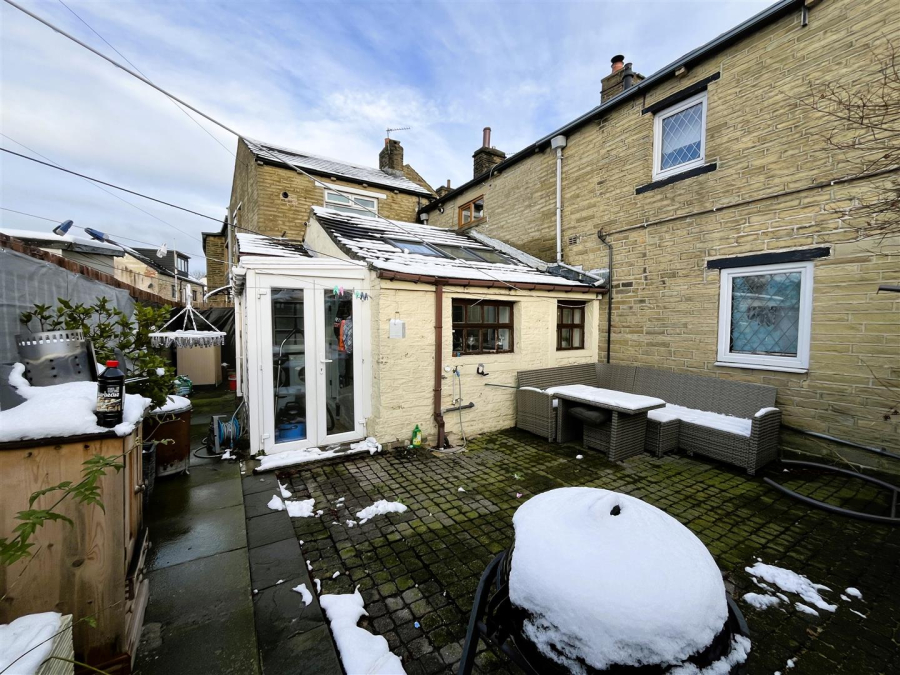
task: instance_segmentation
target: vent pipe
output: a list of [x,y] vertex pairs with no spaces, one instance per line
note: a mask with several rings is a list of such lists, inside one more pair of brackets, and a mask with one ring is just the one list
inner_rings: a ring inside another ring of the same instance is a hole
[[556,150],[556,248],[557,252],[556,259],[557,264],[562,264],[562,197],[561,188],[563,149],[567,144],[567,138],[563,135],[557,135],[551,139],[551,148]]

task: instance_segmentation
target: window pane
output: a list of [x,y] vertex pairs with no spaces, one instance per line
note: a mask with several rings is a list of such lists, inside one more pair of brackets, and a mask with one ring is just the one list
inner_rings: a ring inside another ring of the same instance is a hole
[[496,329],[482,329],[482,351],[495,351],[497,348],[497,333]]
[[463,334],[464,333],[463,329],[452,329],[452,348],[454,352],[462,352],[464,343]]
[[484,207],[483,200],[479,200],[473,203],[473,219],[481,219],[484,215]]
[[567,328],[560,328],[560,348],[571,348],[571,330]]
[[573,310],[570,308],[563,308],[562,313],[563,318],[562,323],[565,324],[569,324],[573,323]]
[[480,323],[482,320],[482,305],[470,305],[467,309],[467,322],[472,323]]
[[583,348],[583,343],[582,328],[574,328],[572,331],[572,347],[577,349]]
[[464,306],[459,304],[453,304],[452,309],[452,323],[462,323],[464,320]]
[[482,249],[474,249],[475,253],[481,258],[489,262],[505,264],[509,264],[511,261],[504,256],[490,249]]
[[798,351],[801,287],[801,272],[796,272],[778,273],[733,277],[731,289],[732,297],[730,352],[795,357]]
[[479,330],[475,329],[467,329],[465,335],[465,352],[476,352],[480,351],[479,336]]
[[495,306],[484,306],[483,314],[484,316],[484,323],[496,323],[498,315],[498,308]]
[[583,310],[579,308],[574,310],[574,318],[573,322],[576,324],[583,324]]
[[344,204],[348,205],[352,203],[350,199],[338,193],[330,192],[326,192],[326,201],[333,203]]
[[502,306],[498,308],[499,312],[499,323],[504,324],[511,323],[510,310],[511,308],[507,306]]
[[462,222],[467,223],[472,220],[471,211],[469,207],[465,207],[462,211]]
[[482,259],[466,248],[453,246],[436,246],[438,249],[454,258],[472,261],[482,261]]
[[668,117],[662,121],[662,151],[660,166],[662,170],[668,169],[700,158],[703,102],[699,102],[689,108]]
[[510,329],[505,328],[497,329],[497,351],[509,351],[511,348],[511,334]]
[[390,240],[391,244],[410,253],[435,257],[441,257],[439,253],[425,244],[411,241],[399,240]]
[[366,198],[358,197],[354,197],[353,200],[355,203],[363,207],[374,210],[376,204],[375,200]]

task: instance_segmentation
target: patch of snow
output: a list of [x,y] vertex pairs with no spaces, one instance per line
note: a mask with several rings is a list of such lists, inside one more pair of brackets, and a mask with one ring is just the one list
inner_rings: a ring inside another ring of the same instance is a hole
[[863,618],[867,618],[868,617],[864,614],[858,611],[851,608],[850,607],[849,611]]
[[841,599],[847,602],[851,602],[851,598],[850,598],[843,594],[840,594],[840,599]]
[[357,525],[357,521],[353,520],[346,520],[345,522],[348,528],[349,527],[353,527]]
[[285,509],[285,505],[283,500],[277,495],[273,495],[273,496],[267,504],[268,508],[275,511],[281,511]]
[[329,620],[332,632],[346,673],[377,675],[405,675],[400,658],[390,652],[389,645],[384,637],[375,635],[357,626],[359,619],[367,615],[362,597],[357,589],[353,594],[332,594],[320,596],[319,601]]
[[665,408],[648,411],[648,418],[660,422],[670,421],[674,418],[701,426],[749,437],[751,433],[752,421],[748,419],[690,408],[672,404],[666,404]]
[[302,518],[311,517],[313,514],[313,508],[315,500],[313,498],[306,500],[295,500],[285,501],[285,505],[287,509],[288,513],[291,518]]
[[37,672],[41,665],[49,656],[52,650],[53,637],[60,631],[62,614],[55,612],[43,612],[19,617],[8,624],[0,625],[0,672],[22,675],[32,675]]
[[316,587],[317,594],[321,594],[321,583],[320,579],[314,577],[313,581]]
[[611,665],[678,664],[710,643],[727,619],[726,593],[720,571],[703,543],[688,529],[666,513],[638,499],[606,490],[581,487],[554,489],[527,500],[514,514],[515,543],[512,555],[509,591],[512,603],[530,612],[523,631],[541,652],[567,668],[579,667],[577,658],[600,671]]
[[751,640],[741,635],[735,635],[732,640],[731,649],[727,655],[702,669],[693,664],[688,663],[668,671],[669,675],[728,675],[734,666],[746,662],[748,656],[752,646]]
[[583,459],[583,455],[579,454],[580,455],[576,455],[576,459],[579,460]]
[[802,603],[795,603],[795,608],[800,611],[807,614],[814,616],[819,616],[818,611]]
[[312,571],[313,569],[311,562],[308,560],[306,560],[308,571]]
[[318,517],[322,516],[324,512],[323,510],[318,510],[317,512],[316,510],[315,516]]
[[383,515],[389,513],[401,513],[408,510],[407,506],[399,502],[389,502],[385,500],[379,500],[355,514],[360,520],[360,524],[363,524],[369,520],[379,515]]
[[340,497],[335,503],[337,506],[342,505],[346,498],[344,497]]
[[850,596],[854,597],[858,599],[862,599],[862,593],[857,589],[853,587],[849,587],[845,589],[845,593]]
[[786,663],[786,669],[790,669],[795,667],[795,659],[789,659]]
[[330,458],[340,456],[354,455],[368,450],[368,446],[364,448],[340,452],[336,449],[328,450],[322,450],[318,448],[309,448],[280,452],[259,457],[260,464],[254,472],[261,472]]
[[291,497],[292,495],[285,485],[278,481],[279,490],[282,498],[287,499]]
[[285,581],[283,579],[279,579],[276,583],[275,585],[279,585]]
[[777,592],[776,591],[776,596],[784,602],[789,602],[789,598],[785,595],[783,593]]
[[743,596],[743,600],[755,608],[760,610],[780,604],[780,599],[774,596],[766,594],[748,593]]
[[760,562],[756,562],[752,567],[744,568],[752,576],[761,578],[777,586],[783,591],[797,594],[807,602],[822,610],[833,612],[837,609],[837,605],[828,604],[819,594],[819,590],[830,591],[828,587],[811,582],[808,578],[786,569]]
[[292,588],[292,590],[301,594],[304,606],[309,606],[313,599],[311,592],[307,588],[305,583],[304,583]]
[[766,407],[757,411],[754,415],[755,418],[759,418],[766,414],[772,412],[776,412],[780,410],[778,408],[770,407]]
[[774,590],[770,585],[764,582],[759,581],[756,577],[751,577],[751,580],[759,587],[765,590],[770,591]]
[[336,571],[332,576],[332,579],[334,579],[341,575],[340,571]]
[[224,452],[220,457],[221,460],[231,460],[236,458],[231,454],[231,450],[229,449]]
[[537,392],[544,393],[544,390],[534,387],[524,386],[526,387],[519,387],[520,392],[521,391],[533,391]]
[[157,376],[161,376],[160,377],[165,375],[165,369],[163,368],[157,368],[156,371],[155,370]]
[[378,443],[374,437],[367,437],[365,440],[351,444],[350,449],[351,452],[359,452],[368,451],[372,455],[382,451],[382,445]]
[[463,487],[459,487],[457,491],[460,493],[465,493],[466,491]]
[[627,410],[640,410],[650,406],[666,404],[662,399],[613,390],[594,387],[580,384],[550,387],[545,392],[552,395],[561,394],[578,398],[587,401],[604,405],[613,406]]
[[[37,387],[31,385],[24,377],[25,365],[17,363],[13,366],[9,376],[9,383],[25,401],[16,407],[0,411],[0,442],[109,433],[110,429],[98,425],[94,412],[97,398],[97,382],[73,382],[57,385]],[[123,406],[123,422],[112,429],[117,436],[128,436],[143,418],[145,410],[151,405],[151,400],[135,394],[125,394]]]

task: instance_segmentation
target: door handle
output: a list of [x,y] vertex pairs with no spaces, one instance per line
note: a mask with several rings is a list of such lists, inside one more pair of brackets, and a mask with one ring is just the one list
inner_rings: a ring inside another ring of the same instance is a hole
[[333,361],[334,360],[328,359],[320,359],[320,363],[332,363]]

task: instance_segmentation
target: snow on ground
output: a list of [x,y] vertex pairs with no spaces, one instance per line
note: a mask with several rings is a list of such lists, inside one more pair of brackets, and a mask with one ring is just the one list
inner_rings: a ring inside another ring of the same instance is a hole
[[576,459],[579,460],[583,459],[583,455],[579,454],[580,455],[576,455]]
[[726,593],[720,572],[704,544],[682,524],[662,511],[638,499],[610,491],[581,487],[550,490],[528,500],[514,513],[515,536],[509,588],[512,603],[527,610],[531,616],[524,624],[525,635],[537,645],[541,652],[566,667],[580,669],[576,658],[601,671],[611,665],[681,664],[684,659],[709,645],[727,619]]
[[357,674],[376,675],[406,675],[399,657],[390,652],[387,641],[384,637],[375,635],[357,626],[359,619],[367,614],[362,597],[357,589],[353,594],[336,594],[322,595],[319,599],[320,605],[325,611],[330,623],[332,632],[339,651],[345,672]]
[[[97,398],[97,384],[93,382],[73,382],[51,386],[33,387],[24,377],[25,366],[17,363],[13,367],[9,376],[9,382],[26,401],[17,406],[0,412],[0,442],[107,433],[111,430],[98,425],[94,412]],[[123,422],[112,429],[117,436],[126,436],[132,433],[143,417],[145,411],[151,404],[150,400],[135,394],[126,394],[124,399]]]
[[334,579],[340,576],[340,571],[335,571],[333,575],[332,574],[332,579]]
[[359,512],[355,515],[360,519],[360,524],[363,524],[376,516],[391,513],[401,513],[406,511],[408,507],[400,502],[389,502],[385,500],[379,500]]
[[382,451],[382,445],[378,443],[374,437],[367,437],[365,440],[351,444],[350,449],[351,452],[359,452],[368,451],[372,455]]
[[867,615],[864,614],[858,611],[851,608],[850,607],[849,611],[863,618],[867,618]]
[[291,497],[292,495],[285,485],[278,481],[279,491],[280,489],[280,494],[282,498],[287,499]]
[[748,593],[743,596],[743,600],[752,606],[758,609],[765,609],[780,604],[780,599],[774,596],[766,594]]
[[220,457],[221,460],[231,460],[236,458],[231,454],[231,450],[229,449],[224,452]]
[[814,616],[819,616],[818,611],[802,603],[796,602],[795,604],[795,608],[800,611],[807,614]]
[[48,658],[52,650],[52,639],[60,630],[62,614],[55,612],[44,612],[20,617],[8,624],[0,625],[0,672],[18,675],[32,675],[37,672],[44,660]]
[[309,606],[311,603],[313,598],[311,593],[304,583],[292,588],[292,590],[301,594],[304,606]]
[[254,471],[259,472],[267,471],[283,467],[296,465],[339,456],[347,456],[369,451],[369,447],[347,450],[339,453],[338,449],[324,450],[317,448],[310,448],[280,452],[258,457],[260,464]]
[[191,401],[187,398],[181,396],[169,395],[165,404],[151,410],[153,414],[180,412],[190,409],[192,406]]
[[565,385],[547,388],[545,393],[552,394],[563,394],[603,405],[615,406],[627,410],[637,410],[656,405],[662,405],[666,403],[662,399],[584,385]]
[[702,669],[690,663],[669,670],[667,675],[728,675],[735,665],[746,662],[752,645],[749,639],[740,635],[735,635],[732,640],[731,649],[727,655]]
[[858,599],[862,599],[862,593],[857,589],[853,587],[849,587],[845,589],[845,593],[850,596],[854,597]]
[[751,434],[752,420],[694,409],[672,404],[667,404],[664,408],[648,411],[648,418],[662,423],[676,419],[714,429],[749,437]]
[[281,511],[285,509],[285,505],[283,500],[277,495],[273,495],[273,496],[267,504],[268,508],[275,511]]
[[837,605],[833,605],[826,602],[819,593],[820,590],[830,591],[828,587],[813,583],[806,577],[789,570],[757,561],[753,566],[744,569],[752,576],[760,578],[779,587],[783,591],[797,594],[808,603],[820,609],[833,612],[837,609]]
[[353,520],[346,520],[345,523],[347,527],[353,527],[357,525],[357,521]]
[[305,500],[290,500],[284,502],[287,509],[288,513],[291,518],[303,518],[312,517],[315,500],[312,498]]

